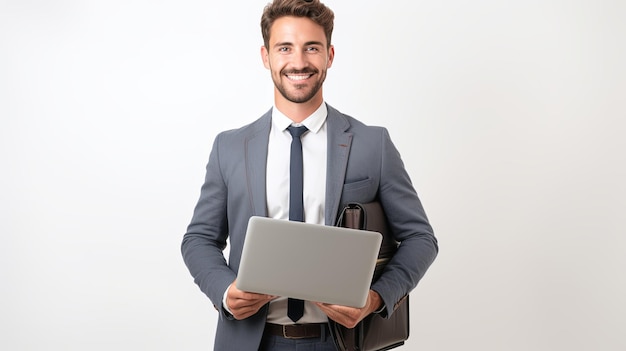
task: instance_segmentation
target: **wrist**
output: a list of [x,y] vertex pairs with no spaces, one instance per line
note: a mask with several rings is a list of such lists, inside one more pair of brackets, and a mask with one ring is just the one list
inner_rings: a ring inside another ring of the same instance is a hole
[[374,290],[370,290],[370,302],[371,300],[370,308],[370,312],[373,313],[380,313],[383,309],[384,311],[384,303],[382,299],[379,294],[375,291]]

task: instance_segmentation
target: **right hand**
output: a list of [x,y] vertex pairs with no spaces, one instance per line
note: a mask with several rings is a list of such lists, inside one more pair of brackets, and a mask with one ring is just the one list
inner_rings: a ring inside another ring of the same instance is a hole
[[235,319],[240,320],[247,318],[257,313],[260,308],[273,299],[277,298],[277,296],[241,291],[236,286],[235,281],[228,287],[226,301],[227,306]]

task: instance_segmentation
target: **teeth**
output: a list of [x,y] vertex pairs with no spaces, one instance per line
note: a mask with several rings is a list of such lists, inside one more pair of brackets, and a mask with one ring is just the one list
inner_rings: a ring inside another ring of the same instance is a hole
[[293,75],[288,75],[287,77],[292,80],[302,80],[306,79],[310,77],[309,75],[304,76],[300,75],[292,76]]

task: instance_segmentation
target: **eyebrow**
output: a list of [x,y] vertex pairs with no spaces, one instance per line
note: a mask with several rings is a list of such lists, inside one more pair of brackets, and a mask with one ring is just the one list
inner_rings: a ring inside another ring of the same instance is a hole
[[[274,43],[274,47],[287,46],[293,46],[295,45],[291,42],[279,42],[275,44]],[[304,44],[304,46],[308,46],[315,45],[323,46],[325,45],[321,42],[317,41],[309,41]]]

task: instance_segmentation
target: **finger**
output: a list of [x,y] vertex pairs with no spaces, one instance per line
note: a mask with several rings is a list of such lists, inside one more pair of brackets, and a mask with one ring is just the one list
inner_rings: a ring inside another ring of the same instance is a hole
[[272,299],[266,295],[257,295],[259,294],[252,295],[246,294],[240,297],[230,298],[227,300],[230,308],[240,309],[243,308],[248,308],[248,307],[257,309],[269,302]]
[[238,289],[234,283],[229,287],[227,293],[227,297],[234,300],[236,299],[256,301],[257,300],[270,300],[276,297],[275,296],[250,292],[243,291]]
[[349,307],[338,305],[333,305],[318,303],[318,306],[328,317],[336,322],[349,328],[353,327],[364,317],[361,309]]
[[276,298],[276,296],[245,291],[240,290],[235,286],[233,286],[229,289],[228,294],[231,295],[237,298],[249,300],[269,300],[275,298]]
[[328,311],[334,314],[344,315],[348,315],[353,314],[355,309],[350,307],[339,305],[332,304],[318,303],[318,307],[324,311]]
[[234,299],[233,301],[227,300],[231,312],[236,319],[243,319],[248,317],[258,312],[260,308],[266,304],[272,299],[276,298],[275,296],[255,294],[255,299]]

